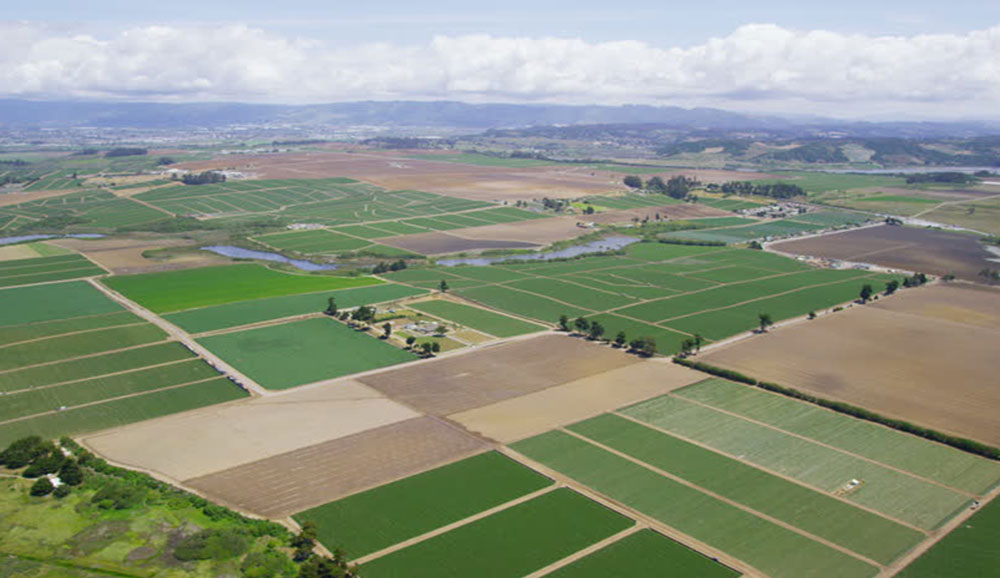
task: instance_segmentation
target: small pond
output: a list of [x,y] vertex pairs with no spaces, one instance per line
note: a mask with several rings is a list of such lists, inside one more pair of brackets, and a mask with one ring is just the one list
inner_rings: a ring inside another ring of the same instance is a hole
[[321,271],[334,270],[340,267],[336,264],[320,264],[305,260],[291,259],[276,253],[252,250],[234,246],[216,245],[203,247],[200,249],[209,251],[226,257],[237,258],[254,259],[286,263],[305,271]]
[[546,252],[505,256],[446,259],[437,260],[436,263],[446,266],[468,265],[479,266],[484,266],[498,263],[516,261],[534,261],[539,260],[544,261],[570,258],[583,255],[616,251],[640,240],[632,237],[610,237],[584,244],[572,246],[564,249]]

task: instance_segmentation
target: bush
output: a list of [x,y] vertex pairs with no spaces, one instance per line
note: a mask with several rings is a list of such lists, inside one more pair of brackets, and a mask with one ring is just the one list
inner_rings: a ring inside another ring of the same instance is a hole
[[726,246],[726,242],[716,241],[703,241],[687,239],[671,238],[663,238],[658,240],[660,243],[669,244],[691,246]]
[[83,482],[83,472],[75,460],[70,458],[65,460],[58,473],[61,482],[69,486],[76,486]]
[[251,542],[250,536],[243,530],[231,528],[203,530],[184,539],[175,549],[173,554],[175,558],[182,561],[199,560],[224,560],[242,555],[249,549]]
[[44,441],[40,436],[29,436],[17,440],[11,443],[0,455],[0,465],[4,465],[10,469],[18,469],[30,464],[35,460],[40,457],[50,453],[55,449],[52,443]]
[[58,472],[63,465],[66,459],[58,450],[53,448],[52,452],[36,458],[23,472],[23,476],[27,478],[34,478]]
[[120,480],[111,479],[107,481],[94,495],[91,499],[91,503],[96,504],[99,508],[104,509],[124,510],[137,506],[144,502],[146,495],[145,489],[133,485]]
[[51,494],[55,489],[49,478],[40,478],[30,487],[30,495],[35,496],[43,496]]
[[259,552],[253,552],[247,555],[240,567],[242,575],[246,578],[291,578],[297,575],[298,569],[288,556],[272,549]]
[[57,498],[61,498],[65,497],[71,493],[70,487],[64,484],[56,488],[53,492],[53,496]]

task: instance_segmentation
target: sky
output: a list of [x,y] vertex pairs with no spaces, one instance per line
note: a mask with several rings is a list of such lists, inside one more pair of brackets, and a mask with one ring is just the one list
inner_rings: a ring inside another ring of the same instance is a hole
[[628,0],[614,2],[506,0],[500,7],[451,0],[343,2],[335,0],[246,0],[230,3],[183,0],[155,3],[114,0],[39,0],[0,7],[0,96],[11,98],[196,102],[213,101],[316,103],[361,100],[450,100],[488,102],[704,106],[756,113],[878,119],[1000,119],[1000,2],[897,0],[816,2],[703,0],[681,3]]

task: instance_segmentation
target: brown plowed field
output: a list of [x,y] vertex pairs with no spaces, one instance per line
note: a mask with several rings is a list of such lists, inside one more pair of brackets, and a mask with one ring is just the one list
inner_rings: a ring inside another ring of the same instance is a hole
[[304,448],[199,478],[187,480],[185,484],[224,504],[267,517],[278,518],[332,501],[353,493],[423,471],[445,463],[483,451],[488,447],[484,442],[434,418],[420,417]]
[[703,361],[825,397],[843,401],[910,422],[1000,446],[1000,382],[997,378],[997,353],[1000,349],[1000,289],[954,284],[903,290],[896,296],[784,328],[702,354]]
[[228,263],[229,259],[204,251],[192,252],[166,259],[149,259],[143,256],[144,252],[157,249],[190,246],[196,245],[192,241],[180,239],[139,239],[126,238],[92,239],[65,238],[49,241],[53,244],[82,253],[100,265],[116,274],[130,274]]
[[798,240],[792,240],[771,244],[775,250],[792,254],[859,262],[865,262],[887,267],[939,275],[951,273],[962,279],[979,282],[983,279],[977,274],[984,268],[997,269],[997,262],[988,260],[996,257],[989,253],[972,235],[936,230],[897,226],[879,226],[836,233]]
[[608,347],[561,335],[549,334],[488,347],[465,354],[443,358],[435,362],[415,365],[362,377],[360,381],[409,406],[433,415],[446,415],[484,406],[639,362],[637,358]]
[[609,411],[661,395],[703,379],[703,374],[663,360],[648,360],[590,376],[546,389],[479,408],[450,415],[449,419],[461,424],[468,430],[503,443],[509,443],[535,435]]

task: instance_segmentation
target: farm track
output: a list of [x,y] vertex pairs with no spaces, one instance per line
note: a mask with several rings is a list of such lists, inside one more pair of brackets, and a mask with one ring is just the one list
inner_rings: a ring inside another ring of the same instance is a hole
[[268,396],[272,393],[261,386],[198,343],[188,334],[162,318],[92,279],[89,279],[90,284],[114,301],[133,313],[152,323],[181,343],[190,350],[209,362],[209,364],[235,377],[249,390],[252,395],[261,396]]

